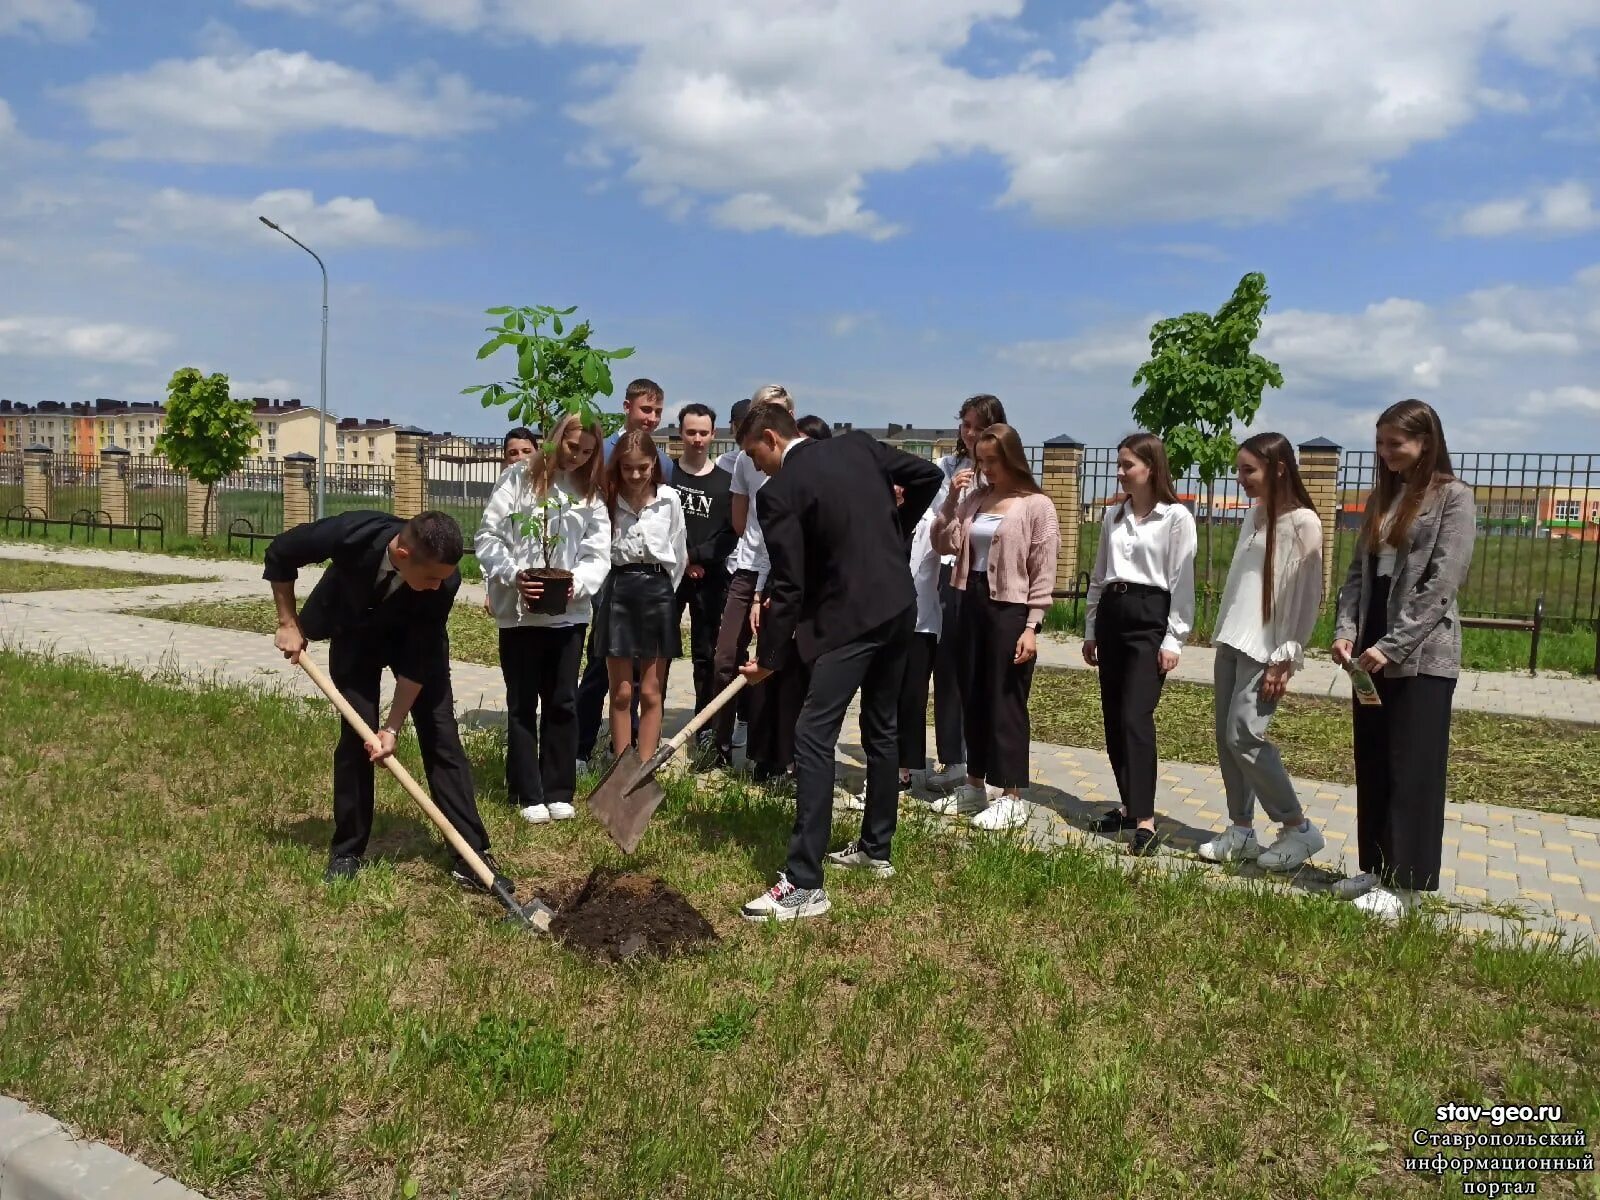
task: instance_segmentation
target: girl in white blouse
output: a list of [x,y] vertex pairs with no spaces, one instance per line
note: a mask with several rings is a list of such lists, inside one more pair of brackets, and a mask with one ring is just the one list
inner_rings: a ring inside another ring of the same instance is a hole
[[676,591],[687,569],[686,528],[679,494],[664,482],[655,445],[645,430],[624,431],[613,449],[607,471],[606,496],[614,535],[611,548],[612,580],[607,593],[606,658],[610,689],[610,718],[613,752],[619,755],[633,740],[632,714],[635,665],[637,661],[639,684],[638,754],[647,760],[659,743],[669,662],[682,652],[676,611]]
[[[1261,433],[1245,441],[1237,451],[1236,470],[1241,489],[1254,502],[1241,527],[1219,609],[1215,634],[1214,703],[1216,741],[1231,823],[1221,834],[1199,847],[1200,856],[1210,861],[1253,860],[1268,870],[1291,872],[1324,847],[1324,838],[1306,817],[1276,747],[1266,739],[1267,728],[1294,671],[1303,665],[1303,648],[1316,622],[1323,595],[1323,528],[1300,476],[1291,444],[1281,433]],[[1269,848],[1261,848],[1252,826],[1257,798],[1269,817],[1281,824],[1281,833]]]
[[1142,433],[1125,438],[1118,447],[1117,480],[1126,498],[1106,514],[1086,602],[1085,662],[1098,667],[1107,747],[1122,806],[1107,813],[1092,827],[1110,835],[1132,828],[1131,854],[1150,854],[1156,846],[1154,802],[1157,777],[1157,754],[1154,715],[1166,675],[1177,666],[1181,649],[1192,628],[1194,605],[1193,571],[1197,540],[1193,515],[1178,501],[1163,444],[1154,434]]

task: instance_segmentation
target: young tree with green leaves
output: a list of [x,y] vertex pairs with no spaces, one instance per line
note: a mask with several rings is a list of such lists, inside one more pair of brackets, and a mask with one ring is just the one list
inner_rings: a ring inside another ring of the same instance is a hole
[[515,354],[516,376],[509,380],[464,388],[462,394],[479,394],[484,408],[506,405],[510,423],[530,426],[547,440],[557,422],[568,413],[581,413],[585,424],[598,421],[605,425],[620,425],[621,417],[601,412],[594,398],[614,393],[610,362],[631,356],[634,349],[602,350],[588,344],[592,326],[586,321],[570,325],[563,318],[570,318],[577,308],[556,309],[549,306],[499,306],[485,311],[501,321],[485,330],[493,336],[477,350],[480,361],[508,346]]
[[1210,593],[1215,480],[1232,468],[1237,451],[1234,424],[1250,427],[1259,409],[1265,387],[1282,387],[1283,379],[1279,365],[1252,351],[1269,297],[1265,274],[1256,271],[1245,275],[1217,313],[1192,312],[1159,321],[1150,329],[1151,357],[1133,376],[1133,386],[1144,386],[1132,410],[1139,426],[1163,438],[1175,476],[1195,472],[1204,486],[1207,506],[1205,560],[1203,577],[1206,594]]
[[231,398],[228,376],[219,372],[205,377],[197,368],[187,367],[177,370],[169,381],[164,426],[154,448],[193,480],[207,486],[202,513],[201,537],[208,538],[215,528],[215,485],[225,476],[238,469],[251,454],[258,431],[252,419],[253,408],[250,401]]

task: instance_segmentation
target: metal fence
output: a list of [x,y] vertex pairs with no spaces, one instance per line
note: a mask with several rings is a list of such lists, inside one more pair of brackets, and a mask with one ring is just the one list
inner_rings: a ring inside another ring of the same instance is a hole
[[276,460],[251,459],[218,483],[214,499],[217,515],[214,528],[225,534],[239,522],[248,522],[248,527],[239,524],[237,532],[260,534],[275,534],[283,531],[283,476],[281,463]]
[[22,504],[23,493],[22,478],[22,452],[0,452],[0,515],[4,515]]
[[[1600,617],[1600,455],[1541,453],[1469,452],[1452,456],[1456,475],[1473,489],[1477,514],[1478,534],[1469,575],[1459,600],[1464,613],[1481,616],[1526,617],[1542,595],[1547,619],[1554,622],[1593,621]],[[1374,478],[1374,451],[1345,451],[1340,466],[1337,577],[1341,578],[1353,556]]]
[[182,534],[187,531],[187,476],[161,456],[135,455],[128,460],[127,493],[130,523],[137,524],[149,513],[159,516],[165,535]]
[[92,514],[103,508],[100,499],[99,456],[95,454],[76,454],[58,453],[50,456],[51,494],[49,517],[54,520],[68,520],[85,509]]
[[465,444],[457,443],[449,453],[431,455],[425,462],[426,488],[424,503],[426,508],[444,512],[455,518],[469,539],[476,530],[494,487],[503,469],[501,446],[498,441],[485,440]]
[[375,510],[392,512],[394,507],[394,471],[392,466],[373,464],[369,465],[339,464],[331,463],[324,466],[325,507],[324,514],[329,515],[352,510]]

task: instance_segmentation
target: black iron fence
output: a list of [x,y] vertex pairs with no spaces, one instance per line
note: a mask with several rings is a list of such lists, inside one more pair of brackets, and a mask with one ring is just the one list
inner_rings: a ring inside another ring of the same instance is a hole
[[130,523],[137,525],[149,515],[157,516],[166,535],[181,534],[187,530],[187,476],[162,457],[149,455],[134,455],[129,458],[126,484]]
[[275,460],[251,459],[218,483],[213,501],[217,515],[213,525],[218,531],[254,534],[275,534],[283,530],[283,475],[281,462]]
[[394,507],[394,470],[392,466],[377,464],[330,464],[324,467],[325,515],[354,510],[375,510],[392,512]]
[[[1457,476],[1474,490],[1478,528],[1472,566],[1459,600],[1464,614],[1493,617],[1526,617],[1542,595],[1548,622],[1589,622],[1600,618],[1600,455],[1541,453],[1469,452],[1452,456]],[[1342,456],[1338,486],[1338,525],[1336,579],[1341,579],[1353,556],[1374,479],[1374,451],[1346,451]]]
[[23,499],[22,470],[23,457],[21,452],[12,451],[0,453],[0,513],[10,512],[14,508],[21,506]]
[[100,467],[98,454],[77,454],[57,453],[49,456],[51,480],[51,495],[49,517],[53,520],[69,520],[75,515],[83,512],[94,513],[103,507],[100,501]]
[[456,519],[470,540],[479,524],[482,513],[503,470],[503,459],[500,442],[491,440],[469,441],[463,439],[453,443],[447,451],[431,454],[425,461],[425,508],[449,513]]

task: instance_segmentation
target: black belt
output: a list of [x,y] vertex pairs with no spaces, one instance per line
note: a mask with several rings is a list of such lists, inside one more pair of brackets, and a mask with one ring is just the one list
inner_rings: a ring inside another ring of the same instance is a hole
[[1150,585],[1118,581],[1113,581],[1104,585],[1103,590],[1108,593],[1123,593],[1137,595],[1143,595],[1168,594],[1167,589]]
[[612,568],[614,572],[623,573],[636,573],[669,574],[668,570],[663,564],[653,563],[632,563],[620,564]]

